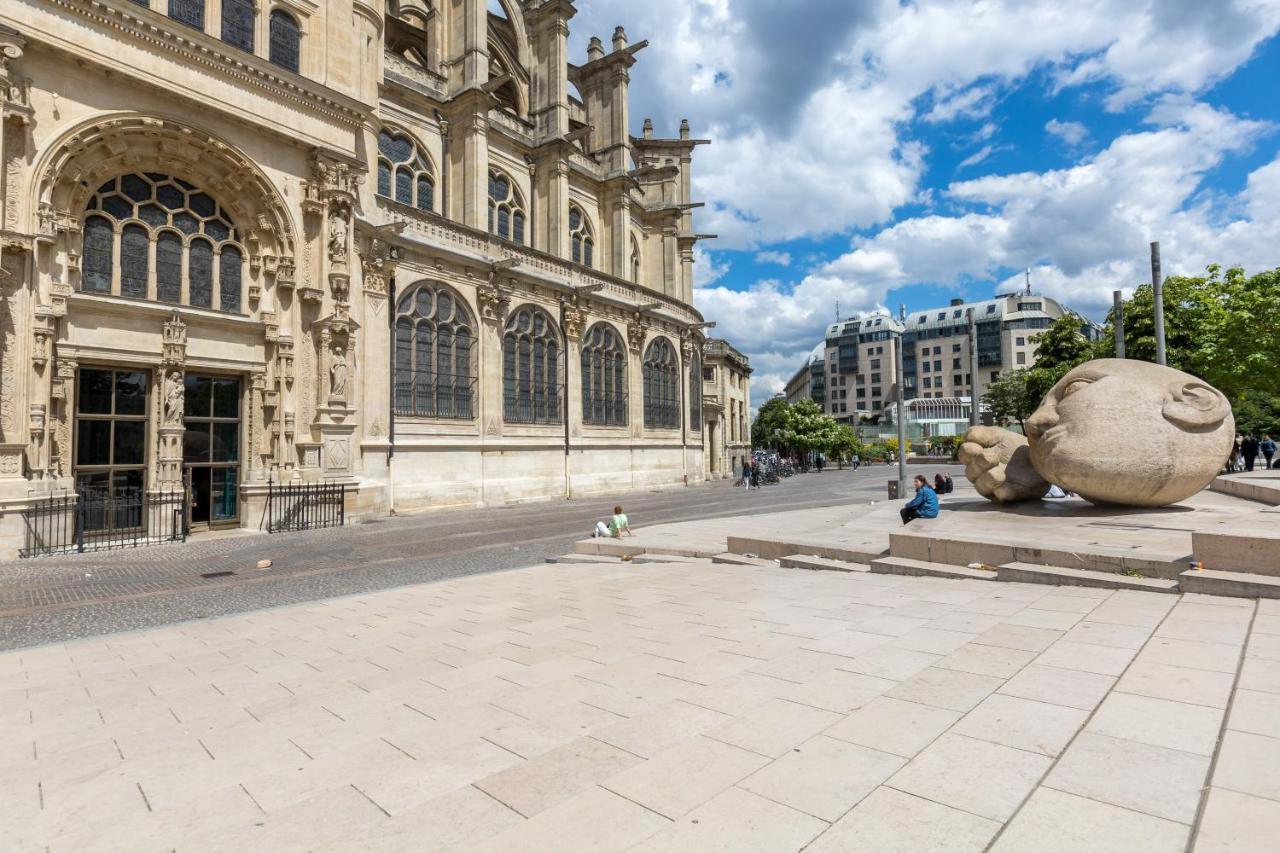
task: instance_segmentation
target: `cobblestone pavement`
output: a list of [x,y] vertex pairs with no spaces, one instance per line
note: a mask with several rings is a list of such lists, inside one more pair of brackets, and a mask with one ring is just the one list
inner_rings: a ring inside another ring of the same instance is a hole
[[[0,563],[0,648],[12,648],[385,588],[475,573],[520,567],[565,552],[620,500],[637,525],[863,502],[884,497],[886,480],[896,475],[893,467],[864,467],[857,472],[836,470],[794,477],[758,491],[735,490],[727,480],[683,489],[475,510],[454,510],[378,521],[336,529],[287,534],[237,534],[198,538],[181,545]],[[258,560],[272,559],[269,571],[256,570]]]
[[1021,853],[1273,851],[1280,828],[1280,602],[683,562],[544,565],[0,653],[0,847],[20,853],[378,851],[573,853],[580,851],[928,851]]

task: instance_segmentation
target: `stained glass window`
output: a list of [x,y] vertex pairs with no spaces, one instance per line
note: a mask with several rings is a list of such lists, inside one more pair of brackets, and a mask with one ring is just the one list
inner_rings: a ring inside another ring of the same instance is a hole
[[626,363],[627,359],[626,350],[619,333],[608,323],[597,323],[584,334],[581,359],[583,422],[590,425],[622,426],[627,424]]
[[643,367],[645,428],[675,429],[680,427],[679,394],[679,367],[675,349],[668,339],[660,337],[652,340],[645,353]]
[[164,231],[158,236],[156,251],[157,298],[162,302],[181,303],[182,256],[183,252],[182,240],[178,234],[172,231]]
[[489,230],[501,238],[524,243],[525,217],[522,202],[511,181],[506,176],[492,169],[489,175]]
[[557,329],[554,322],[546,312],[533,306],[525,306],[511,315],[504,336],[504,418],[509,423],[553,424],[563,422],[560,403],[560,349]]
[[204,15],[204,0],[168,0],[168,15],[173,19],[197,29],[203,29]]
[[249,52],[253,52],[254,42],[254,10],[252,0],[222,0],[222,40],[233,46]]
[[413,140],[406,136],[384,130],[379,133],[378,146],[379,153],[377,165],[377,194],[425,211],[434,210],[434,179],[429,161]]
[[300,43],[300,28],[298,22],[288,13],[277,8],[270,14],[270,26],[269,61],[296,73],[299,69]]
[[109,221],[99,216],[93,216],[86,221],[84,232],[84,246],[82,264],[82,289],[101,292],[110,292],[113,267],[113,245],[114,239],[113,228]]
[[591,228],[586,216],[576,205],[571,205],[569,211],[569,227],[571,243],[572,262],[592,266],[594,243]]
[[147,295],[149,263],[150,235],[145,227],[132,223],[122,229],[121,242],[121,266],[120,289],[121,295],[133,298],[145,299]]
[[223,247],[220,253],[219,273],[220,295],[220,307],[222,311],[239,313],[240,309],[243,255],[239,249],[231,244]]
[[211,308],[213,304],[212,297],[212,262],[213,254],[211,245],[205,240],[193,240],[189,246],[188,265],[189,303],[196,307]]
[[475,415],[471,355],[471,318],[462,301],[442,284],[424,282],[410,288],[398,302],[396,327],[395,408],[398,415],[461,419],[472,419]]

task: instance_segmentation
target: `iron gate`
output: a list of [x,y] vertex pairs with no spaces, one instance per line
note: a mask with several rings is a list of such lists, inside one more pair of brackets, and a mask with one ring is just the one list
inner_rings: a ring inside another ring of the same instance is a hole
[[82,494],[68,494],[41,499],[22,512],[24,527],[24,546],[18,551],[22,558],[50,555],[140,547],[162,543],[185,541],[189,532],[188,521],[189,492],[185,486],[178,489],[162,490],[124,489],[111,492],[88,491]]
[[345,522],[345,483],[320,482],[316,483],[284,484],[269,482],[266,509],[266,528],[269,533],[296,531],[343,526]]

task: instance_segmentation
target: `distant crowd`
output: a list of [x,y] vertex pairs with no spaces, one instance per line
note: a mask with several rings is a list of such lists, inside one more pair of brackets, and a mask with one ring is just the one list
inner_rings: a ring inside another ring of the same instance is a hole
[[1262,469],[1270,469],[1280,467],[1280,460],[1275,460],[1276,450],[1276,443],[1270,435],[1265,435],[1260,439],[1251,433],[1235,436],[1233,448],[1225,467],[1228,472],[1254,471],[1258,458],[1262,457]]

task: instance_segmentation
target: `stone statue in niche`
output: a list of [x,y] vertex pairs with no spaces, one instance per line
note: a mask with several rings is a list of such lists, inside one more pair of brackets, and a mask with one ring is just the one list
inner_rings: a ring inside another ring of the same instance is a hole
[[1222,393],[1196,377],[1168,367],[1136,360],[1100,359],[1081,364],[1065,375],[1049,392],[1035,413],[1025,422],[1026,436],[993,427],[971,427],[958,453],[966,467],[966,475],[980,494],[994,501],[1009,502],[1040,499],[1053,483],[1094,503],[1156,508],[1181,501],[1205,488],[1220,471],[1233,443],[1235,426],[1230,404]]
[[337,399],[345,398],[348,375],[348,366],[345,353],[340,347],[333,350],[330,368],[331,391],[330,396]]
[[184,381],[179,371],[172,371],[167,376],[165,380],[163,403],[164,403],[164,423],[168,425],[181,425],[183,421],[185,405],[184,398]]
[[347,253],[348,232],[347,213],[343,208],[335,208],[331,213],[329,223],[329,236],[328,249],[330,257],[336,259],[345,258]]

